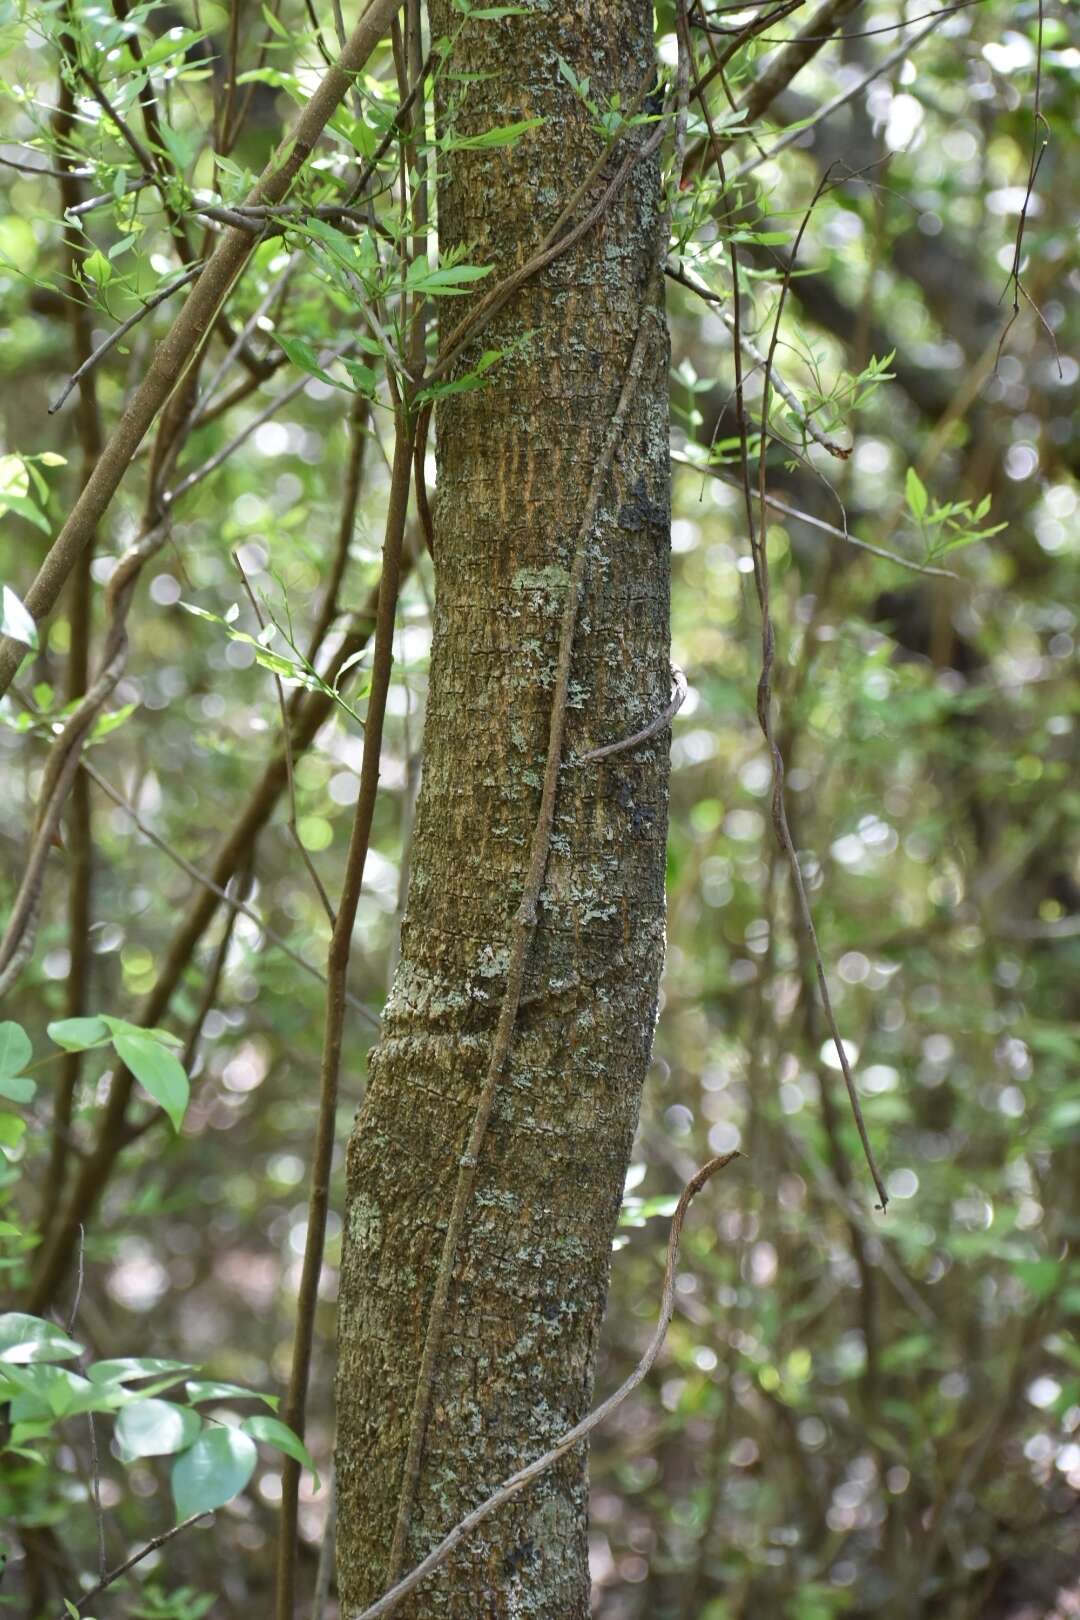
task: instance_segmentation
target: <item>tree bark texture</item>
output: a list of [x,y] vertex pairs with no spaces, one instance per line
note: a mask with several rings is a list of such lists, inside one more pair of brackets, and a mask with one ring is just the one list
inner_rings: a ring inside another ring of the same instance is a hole
[[[670,699],[667,347],[662,320],[644,307],[665,230],[657,162],[641,163],[599,226],[512,299],[457,368],[466,371],[484,348],[514,346],[481,390],[449,397],[437,413],[436,598],[424,764],[400,961],[349,1151],[339,1328],[338,1559],[343,1615],[351,1616],[383,1591],[417,1372],[459,1162],[485,1075],[540,794],[560,625],[592,468],[601,451],[643,318],[652,329],[641,375],[587,548],[586,580],[574,648],[567,737],[548,866],[512,1050],[500,1083],[453,1276],[408,1547],[408,1568],[512,1470],[543,1451],[589,1407],[615,1224],[652,1042],[663,953],[668,733],[597,763],[574,765],[574,756],[642,729]],[[490,283],[527,260],[603,148],[590,114],[558,69],[563,57],[601,105],[617,90],[625,107],[639,91],[653,61],[652,8],[641,0],[546,1],[519,17],[469,22],[460,32],[436,101],[439,131],[471,136],[522,118],[544,121],[510,148],[440,154],[439,245],[495,267]],[[396,1612],[405,1620],[584,1620],[589,1612],[586,1457],[578,1453],[498,1513]],[[431,0],[432,37],[457,34],[462,16],[446,0]],[[470,306],[456,299],[444,326]]]

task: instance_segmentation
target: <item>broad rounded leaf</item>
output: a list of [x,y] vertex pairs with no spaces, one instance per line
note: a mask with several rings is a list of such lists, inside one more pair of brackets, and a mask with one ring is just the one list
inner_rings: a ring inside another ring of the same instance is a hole
[[16,1103],[24,1104],[31,1102],[37,1090],[36,1082],[28,1077],[18,1077],[0,1073],[0,1096]]
[[32,1045],[27,1035],[20,1025],[11,1021],[0,1022],[0,1077],[17,1076],[32,1055]]
[[201,1417],[189,1408],[159,1399],[146,1399],[133,1402],[119,1410],[116,1423],[116,1436],[128,1459],[171,1454],[184,1450],[196,1440],[202,1427]]
[[143,1087],[166,1112],[175,1130],[179,1131],[188,1103],[190,1092],[188,1077],[177,1057],[152,1036],[143,1032],[114,1034],[113,1044],[115,1051]]
[[103,1019],[96,1017],[77,1017],[52,1022],[47,1027],[47,1033],[54,1043],[69,1051],[80,1051],[105,1043],[109,1038],[109,1031]]
[[177,1459],[172,1471],[172,1489],[179,1522],[195,1514],[212,1511],[235,1497],[247,1485],[255,1467],[257,1451],[254,1441],[238,1429],[216,1426],[205,1430],[196,1442]]
[[241,1429],[256,1440],[272,1446],[298,1462],[312,1473],[317,1489],[319,1486],[319,1477],[312,1457],[299,1437],[283,1422],[275,1418],[260,1414],[242,1421]]
[[65,1360],[79,1355],[82,1348],[52,1323],[24,1313],[7,1313],[0,1316],[0,1361],[19,1364]]

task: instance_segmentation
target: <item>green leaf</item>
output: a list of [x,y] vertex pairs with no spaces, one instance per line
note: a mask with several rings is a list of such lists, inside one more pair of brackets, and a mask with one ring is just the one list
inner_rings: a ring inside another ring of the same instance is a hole
[[485,150],[514,145],[529,131],[538,127],[543,123],[542,119],[534,118],[514,122],[507,125],[495,127],[480,134],[469,136],[450,136],[440,143],[444,151]]
[[480,280],[492,272],[493,267],[463,264],[440,267],[432,271],[428,268],[426,260],[419,258],[410,265],[407,275],[407,285],[414,290],[422,290],[434,294],[453,292],[463,284]]
[[178,54],[186,54],[191,47],[206,37],[206,31],[186,29],[177,27],[169,29],[165,37],[149,48],[144,55],[143,64],[146,68],[159,64]]
[[264,1394],[228,1383],[213,1381],[189,1380],[185,1386],[189,1401],[194,1404],[206,1400],[257,1399],[262,1401],[274,1411],[280,1403],[278,1397]]
[[67,1369],[52,1365],[32,1365],[28,1366],[8,1366],[6,1370],[10,1382],[18,1386],[21,1392],[11,1401],[10,1414],[13,1423],[35,1422],[51,1419],[60,1419],[80,1412],[106,1410],[109,1405],[108,1399],[85,1378]]
[[351,271],[356,271],[358,267],[357,251],[353,241],[324,220],[311,219],[305,222],[305,229],[307,233],[317,238],[338,262]]
[[1012,1269],[1028,1291],[1040,1300],[1047,1298],[1053,1293],[1062,1274],[1061,1263],[1052,1259],[1045,1258],[1041,1259],[1014,1262]]
[[926,514],[928,506],[928,493],[918,474],[915,469],[908,467],[905,486],[908,506],[916,520],[921,524]]
[[102,1020],[114,1037],[118,1035],[143,1035],[148,1036],[159,1042],[179,1048],[184,1044],[181,1039],[169,1031],[155,1027],[138,1025],[103,1013]]
[[137,1400],[119,1411],[116,1423],[116,1436],[128,1460],[151,1456],[167,1455],[185,1450],[196,1441],[202,1428],[202,1419],[195,1411],[160,1399]]
[[258,1457],[254,1441],[237,1429],[218,1426],[204,1431],[190,1448],[181,1454],[173,1468],[171,1482],[178,1520],[182,1522],[193,1515],[212,1511],[235,1497],[248,1484]]
[[264,19],[271,31],[280,38],[286,40],[291,39],[288,31],[267,5],[262,4],[260,8]]
[[0,1315],[0,1362],[16,1364],[65,1360],[79,1355],[82,1348],[52,1323],[30,1315],[14,1312]]
[[287,338],[275,333],[275,339],[292,363],[304,371],[330,386],[347,391],[344,384],[336,380],[320,365],[314,352],[304,340],[296,338]]
[[87,1369],[88,1379],[97,1384],[120,1384],[143,1377],[157,1377],[164,1374],[181,1373],[192,1370],[189,1364],[155,1358],[132,1358],[128,1357],[102,1361],[93,1364]]
[[141,1031],[130,1034],[125,1033],[114,1035],[112,1043],[117,1054],[144,1088],[160,1105],[170,1118],[175,1131],[179,1131],[189,1101],[190,1087],[187,1074],[174,1053],[168,1050],[152,1035]]
[[[37,650],[39,646],[38,630],[35,621],[18,596],[8,586],[4,586],[0,603],[0,632],[24,643],[33,650]],[[4,505],[11,504],[10,498],[5,498]]]
[[83,264],[84,272],[100,286],[104,286],[112,279],[113,269],[107,257],[99,250],[95,250],[84,258]]
[[9,1075],[0,1075],[0,1096],[10,1101],[21,1104],[26,1104],[32,1101],[37,1089],[36,1082],[28,1077],[17,1077]]
[[69,1019],[51,1022],[47,1027],[47,1033],[53,1042],[68,1051],[83,1051],[106,1043],[109,1039],[109,1028],[101,1017],[77,1017]]
[[33,524],[47,534],[51,533],[48,520],[28,496],[16,495],[9,492],[4,495],[2,505],[3,510],[10,510]]
[[0,1077],[18,1075],[32,1055],[32,1043],[20,1025],[12,1021],[0,1022]]
[[130,703],[111,713],[101,715],[95,723],[89,739],[89,743],[97,743],[124,724],[138,706],[134,703]]
[[17,1116],[5,1112],[0,1114],[0,1146],[12,1149],[17,1148],[26,1130],[26,1122]]
[[292,1458],[310,1471],[314,1478],[316,1489],[319,1489],[319,1478],[313,1459],[304,1444],[286,1424],[275,1418],[259,1414],[243,1421],[241,1430],[256,1440],[272,1446],[284,1454]]

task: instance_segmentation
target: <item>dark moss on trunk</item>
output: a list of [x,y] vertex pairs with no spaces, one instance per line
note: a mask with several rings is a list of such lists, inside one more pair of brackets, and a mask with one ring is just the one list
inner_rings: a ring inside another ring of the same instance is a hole
[[[339,1578],[346,1617],[378,1595],[384,1583],[417,1370],[459,1160],[483,1082],[540,792],[561,613],[592,468],[620,394],[663,229],[658,169],[643,163],[599,228],[509,303],[478,347],[522,342],[481,391],[450,398],[437,417],[436,604],[424,769],[400,962],[350,1149],[342,1276],[338,1397]],[[409,1546],[409,1566],[510,1471],[542,1451],[587,1409],[609,1274],[610,1246],[650,1052],[663,950],[668,734],[596,765],[564,765],[544,893],[515,1040],[484,1145],[467,1230],[457,1257]],[[587,111],[558,70],[563,56],[602,105],[616,89],[627,104],[652,64],[652,8],[635,0],[581,6],[537,5],[525,16],[465,25],[451,67],[480,78],[442,81],[439,125],[466,134],[536,116],[545,122],[510,149],[447,154],[439,200],[442,251],[461,244],[501,275],[529,256],[601,149]],[[588,549],[587,580],[574,651],[566,757],[639,730],[669,699],[667,345],[653,337]],[[398,1611],[403,1620],[441,1616],[461,1620],[584,1620],[589,1611],[586,1457],[579,1453],[499,1513]],[[433,0],[433,33],[456,31],[461,13]]]

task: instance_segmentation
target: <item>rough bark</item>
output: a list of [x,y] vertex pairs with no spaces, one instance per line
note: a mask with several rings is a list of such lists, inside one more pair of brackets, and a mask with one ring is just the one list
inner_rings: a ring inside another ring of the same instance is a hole
[[[436,603],[424,765],[401,955],[364,1104],[350,1143],[340,1308],[338,1483],[338,1562],[343,1615],[352,1615],[383,1590],[420,1355],[453,1187],[485,1072],[504,984],[508,944],[539,802],[560,620],[591,472],[621,391],[663,231],[658,170],[643,163],[600,227],[505,306],[481,346],[500,346],[531,333],[482,391],[448,399],[437,420]],[[609,1273],[610,1245],[652,1040],[663,947],[668,733],[634,750],[562,772],[550,855],[517,1030],[482,1151],[469,1218],[456,1261],[408,1547],[409,1566],[514,1468],[542,1452],[587,1409]],[[442,251],[460,243],[502,275],[532,252],[601,149],[587,111],[559,73],[560,55],[591,81],[593,97],[633,99],[652,63],[652,10],[640,0],[599,0],[589,6],[539,5],[525,16],[466,25],[451,66],[476,78],[443,77],[439,122],[469,135],[525,117],[545,122],[510,150],[447,153],[439,200]],[[666,344],[654,335],[588,549],[585,592],[575,643],[566,757],[635,732],[667,704],[670,687],[668,623],[669,517]],[[398,1611],[404,1620],[436,1616],[583,1620],[589,1611],[586,1457],[578,1454],[498,1514]],[[433,35],[453,32],[460,15],[442,0],[431,5]]]

